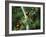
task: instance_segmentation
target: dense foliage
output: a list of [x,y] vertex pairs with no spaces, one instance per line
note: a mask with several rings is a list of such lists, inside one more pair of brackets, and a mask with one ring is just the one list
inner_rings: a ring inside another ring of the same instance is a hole
[[23,7],[24,10],[27,17],[26,19],[22,10],[21,7],[17,6],[13,6],[12,9],[12,30],[26,30],[28,25],[28,30],[35,29],[40,29],[40,8],[38,7]]

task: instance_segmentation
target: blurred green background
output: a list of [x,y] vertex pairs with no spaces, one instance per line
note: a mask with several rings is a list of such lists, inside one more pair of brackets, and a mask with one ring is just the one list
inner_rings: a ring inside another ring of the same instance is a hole
[[[21,6],[12,6],[12,30],[26,30],[28,25],[28,30],[40,29],[40,7],[23,7],[24,10],[26,14],[27,18],[25,19],[24,13],[23,12],[21,8]],[[26,20],[26,21],[25,21]]]

